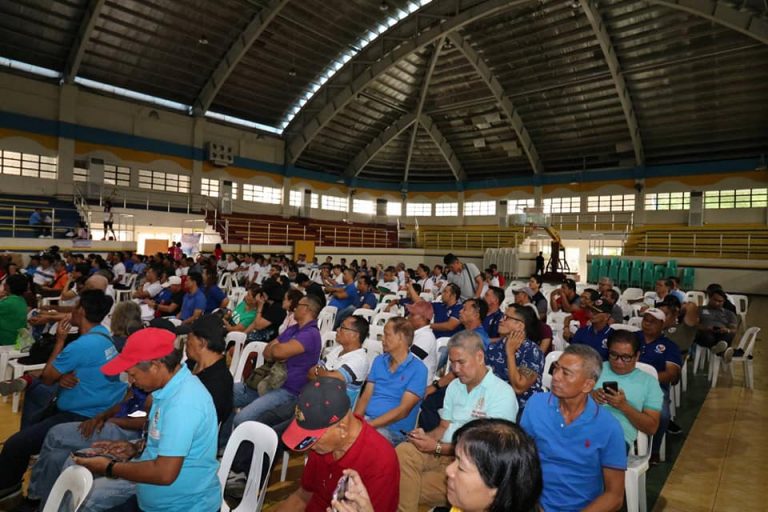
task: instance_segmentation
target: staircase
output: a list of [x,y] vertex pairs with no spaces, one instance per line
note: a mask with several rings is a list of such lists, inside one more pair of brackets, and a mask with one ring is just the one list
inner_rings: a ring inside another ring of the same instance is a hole
[[35,208],[41,208],[43,217],[50,216],[54,219],[53,238],[64,238],[65,233],[71,229],[76,229],[81,219],[76,207],[71,200],[64,200],[50,197],[0,194],[0,237],[23,238],[36,238],[38,234],[38,229],[29,225],[29,218]]

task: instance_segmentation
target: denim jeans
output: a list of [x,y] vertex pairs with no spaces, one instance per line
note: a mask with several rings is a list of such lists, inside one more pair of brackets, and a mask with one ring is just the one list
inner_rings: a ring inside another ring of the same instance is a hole
[[48,385],[43,384],[41,380],[34,378],[25,390],[20,428],[23,429],[33,424],[39,419],[39,415],[44,411],[49,404],[52,398],[58,390],[58,384]]
[[71,453],[91,446],[95,441],[105,441],[132,440],[137,439],[141,436],[141,432],[122,429],[113,423],[106,422],[100,432],[95,432],[89,439],[84,438],[78,429],[81,422],[71,422],[57,425],[51,428],[46,435],[38,460],[33,467],[29,490],[29,496],[45,502],[53,485],[60,474]]
[[[380,427],[375,430],[391,443],[394,448],[399,444],[407,439],[407,436],[398,431],[393,430],[389,427]],[[373,418],[366,416],[365,417],[366,422],[370,422]]]
[[245,421],[260,421],[261,416],[270,410],[275,409],[289,402],[295,402],[296,396],[290,392],[282,388],[271,391],[260,397],[258,392],[252,389],[243,383],[236,383],[233,388],[233,404],[235,408],[240,407],[241,409],[234,417],[233,427],[236,427]]

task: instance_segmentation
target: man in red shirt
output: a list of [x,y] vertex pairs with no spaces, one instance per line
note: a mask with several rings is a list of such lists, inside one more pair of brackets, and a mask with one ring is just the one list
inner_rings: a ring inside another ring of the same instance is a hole
[[325,512],[331,505],[331,500],[345,469],[356,469],[367,490],[376,512],[396,512],[398,504],[399,463],[394,449],[388,441],[360,417],[353,414],[344,383],[334,378],[322,377],[306,384],[298,398],[295,418],[282,437],[286,446],[295,451],[311,450],[302,476],[300,487],[276,508],[274,512]]

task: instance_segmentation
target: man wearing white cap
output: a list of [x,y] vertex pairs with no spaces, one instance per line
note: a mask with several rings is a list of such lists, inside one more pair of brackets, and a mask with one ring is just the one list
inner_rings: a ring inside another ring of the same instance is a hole
[[662,334],[666,316],[662,310],[654,307],[643,311],[642,331],[635,333],[640,343],[640,355],[639,362],[649,364],[657,370],[659,383],[664,394],[664,400],[661,415],[659,429],[653,439],[652,460],[658,460],[658,454],[662,438],[670,419],[669,404],[669,392],[670,384],[674,384],[680,377],[682,365],[682,360],[678,346]]
[[175,316],[181,309],[183,303],[184,295],[182,288],[182,281],[180,277],[172,275],[162,284],[163,290],[158,295],[155,300],[148,301],[147,304],[156,311],[156,316]]

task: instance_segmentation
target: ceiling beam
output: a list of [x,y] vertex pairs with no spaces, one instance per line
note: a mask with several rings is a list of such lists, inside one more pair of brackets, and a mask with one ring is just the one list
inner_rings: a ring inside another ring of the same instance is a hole
[[[416,118],[419,119],[422,114],[432,76],[445,38],[441,37],[436,43],[421,85],[420,95],[415,113]],[[404,172],[403,182],[408,183],[410,167],[417,135],[419,128],[419,123],[414,123],[408,148]]]
[[72,83],[78,72],[85,52],[85,49],[95,27],[106,0],[91,0],[87,7],[76,37],[70,49],[64,71],[63,78],[66,83]]
[[[286,162],[295,163],[306,148],[323,128],[361,92],[403,58],[432,44],[440,38],[471,23],[530,2],[532,0],[488,0],[477,2],[468,2],[464,0],[447,0],[431,4],[428,8],[430,16],[421,16],[418,11],[380,37],[381,44],[371,44],[322,87],[317,92],[293,120],[287,130]],[[370,63],[364,66],[356,66],[357,62]],[[423,19],[429,22],[428,27],[422,24]],[[445,16],[441,20],[434,16]]]
[[650,4],[655,4],[687,12],[704,18],[732,29],[763,43],[768,45],[768,19],[757,12],[747,9],[743,9],[720,0],[650,0]]
[[532,169],[537,174],[542,172],[543,168],[540,158],[531,138],[518,112],[499,81],[495,76],[488,65],[472,46],[462,37],[458,33],[454,32],[447,37],[468,60],[492,92],[500,108],[509,120],[520,144],[528,158]]
[[419,118],[419,122],[425,129],[435,143],[448,164],[454,176],[457,181],[464,181],[468,179],[465,171],[455,152],[447,140],[443,135],[432,118],[425,114],[421,114]]
[[224,83],[237,65],[264,31],[290,0],[271,0],[265,7],[254,16],[247,26],[231,45],[226,54],[219,62],[216,68],[210,76],[201,90],[193,105],[195,115],[202,115],[209,109]]
[[417,117],[413,111],[402,116],[398,119],[383,132],[381,133],[356,155],[345,170],[345,176],[353,178],[358,176],[364,168],[376,155],[380,150],[401,134],[417,121]]
[[612,43],[605,24],[595,4],[588,0],[580,0],[581,5],[597,39],[608,67],[617,93],[619,97],[624,115],[630,134],[635,157],[635,163],[638,167],[644,164],[644,152],[641,134],[630,94],[625,81],[615,49]]

